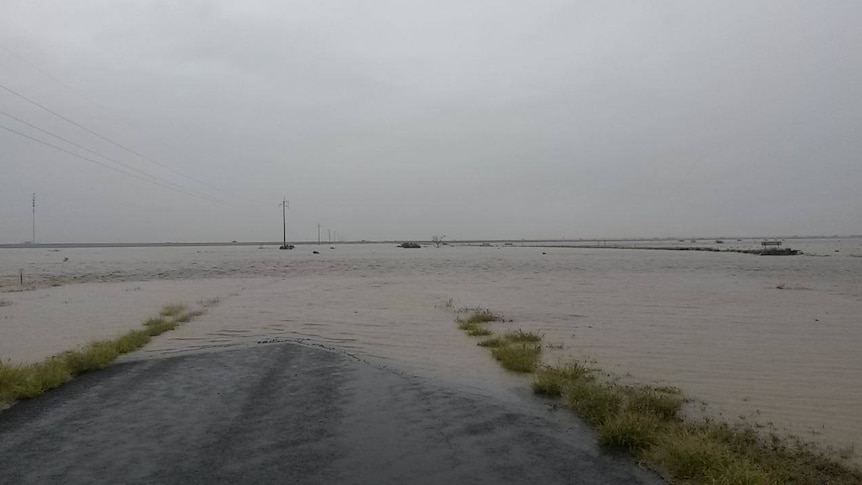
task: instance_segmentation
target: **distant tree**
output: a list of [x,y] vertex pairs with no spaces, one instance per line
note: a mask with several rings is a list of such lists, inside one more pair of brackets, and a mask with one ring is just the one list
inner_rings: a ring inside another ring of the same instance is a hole
[[442,243],[443,245],[443,239],[447,236],[443,235],[444,236],[438,236],[434,235],[433,237],[432,235],[432,242],[435,246],[439,248]]

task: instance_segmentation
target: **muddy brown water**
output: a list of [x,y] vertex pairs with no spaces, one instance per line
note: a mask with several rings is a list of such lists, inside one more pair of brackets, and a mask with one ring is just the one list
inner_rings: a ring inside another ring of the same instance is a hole
[[[583,358],[626,380],[679,386],[687,396],[709,403],[708,413],[733,421],[742,418],[841,448],[860,442],[862,430],[862,276],[862,242],[856,239],[793,242],[808,255],[793,257],[765,257],[728,253],[508,247],[450,247],[407,250],[384,245],[301,246],[290,252],[250,247],[196,248],[129,248],[0,250],[0,273],[5,277],[0,293],[0,358],[17,362],[34,361],[94,339],[114,337],[154,314],[167,301],[192,303],[219,297],[220,302],[199,319],[159,338],[125,360],[146,359],[287,341],[326,346],[398,372],[440,380],[477,392],[504,396],[522,393],[529,380],[501,371],[487,354],[455,328],[452,307],[487,307],[514,321],[493,324],[494,328],[535,330],[545,335],[545,362]],[[34,278],[57,279],[68,284],[19,293],[7,280],[21,268]]]

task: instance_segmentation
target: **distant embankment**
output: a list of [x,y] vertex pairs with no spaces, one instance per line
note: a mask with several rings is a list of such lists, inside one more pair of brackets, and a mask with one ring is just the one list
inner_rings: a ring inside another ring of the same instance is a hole
[[614,245],[538,245],[529,247],[548,248],[577,248],[600,249],[618,249],[641,250],[659,250],[682,251],[694,251],[715,252],[734,253],[749,254],[769,256],[790,256],[804,254],[800,251],[787,248],[740,249],[705,247],[679,246],[636,246]]

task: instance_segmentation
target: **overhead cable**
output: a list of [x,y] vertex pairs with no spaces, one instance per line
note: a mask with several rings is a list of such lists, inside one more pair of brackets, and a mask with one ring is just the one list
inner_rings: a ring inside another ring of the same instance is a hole
[[52,137],[62,141],[101,158],[121,166],[142,176],[177,188],[204,197],[208,196],[192,189],[151,174],[125,163],[102,154],[61,136],[51,132],[15,116],[0,110],[0,114],[32,128]]
[[201,199],[211,201],[215,201],[215,199],[192,192],[182,188],[178,188],[158,181],[149,179],[134,173],[123,170],[114,166],[76,153],[56,145],[20,132],[0,124],[0,129],[2,129],[22,137],[64,153],[96,164],[114,171],[137,179],[152,184],[157,185],[170,190]]

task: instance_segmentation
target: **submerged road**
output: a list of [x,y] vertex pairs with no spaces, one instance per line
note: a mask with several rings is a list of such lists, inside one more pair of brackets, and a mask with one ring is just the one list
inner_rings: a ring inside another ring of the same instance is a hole
[[526,412],[514,404],[453,390],[426,380],[405,376],[355,360],[343,354],[292,344],[274,344],[245,349],[118,364],[75,380],[36,399],[19,403],[0,414],[0,483],[473,483],[620,483],[661,483],[657,476],[625,459],[600,453],[588,429],[563,425],[551,415]]

